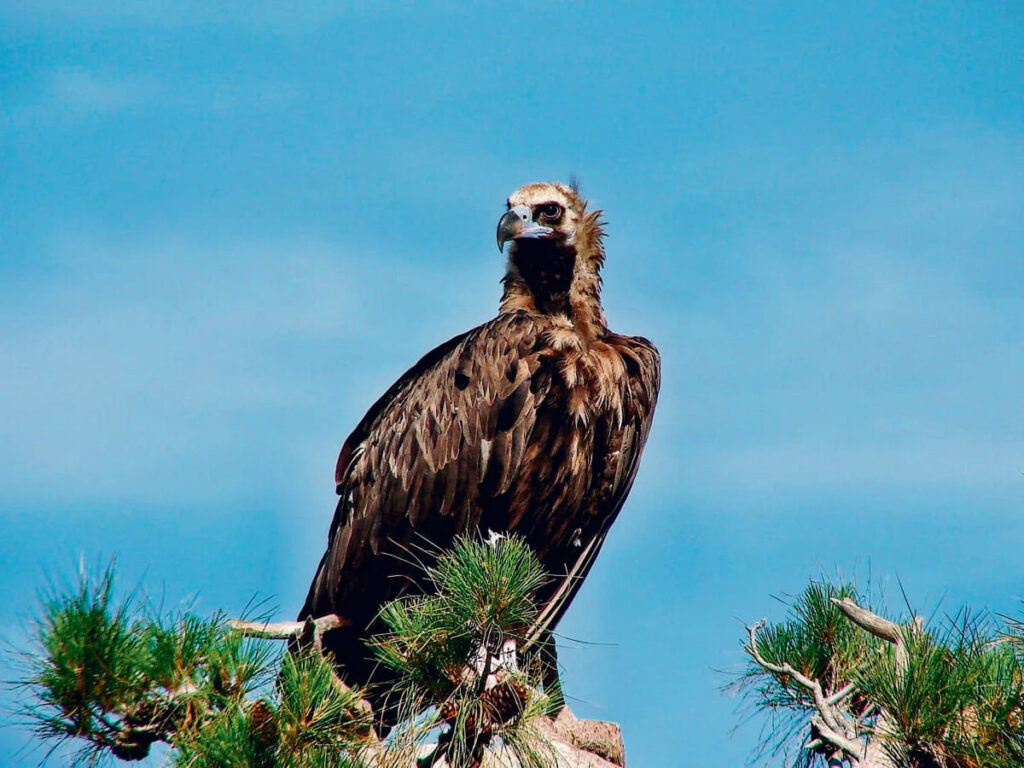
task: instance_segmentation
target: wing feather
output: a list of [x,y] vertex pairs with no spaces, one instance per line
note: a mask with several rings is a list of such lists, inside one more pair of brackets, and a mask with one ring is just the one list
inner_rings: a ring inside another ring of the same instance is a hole
[[647,339],[610,335],[606,342],[618,357],[597,364],[618,390],[599,394],[602,405],[616,404],[588,425],[575,425],[568,412],[579,390],[572,391],[563,360],[542,341],[550,322],[547,317],[516,312],[503,315],[436,348],[408,371],[376,402],[345,443],[339,456],[336,480],[340,497],[327,548],[300,616],[340,612],[356,626],[367,627],[381,604],[409,592],[420,572],[411,562],[429,547],[446,546],[456,534],[489,525],[525,534],[550,572],[559,576],[541,596],[543,610],[531,634],[535,639],[555,626],[589,571],[633,483],[649,431],[660,384],[660,357]]
[[[537,360],[520,359],[521,349],[536,358],[536,336],[545,330],[546,319],[539,316],[510,312],[453,339],[427,354],[378,400],[346,441],[339,456],[336,480],[341,497],[332,526],[327,553],[314,580],[303,615],[338,611],[340,606],[362,621],[385,600],[393,599],[400,590],[391,579],[383,594],[364,595],[361,586],[373,581],[363,571],[373,565],[366,553],[396,552],[425,545],[423,539],[442,541],[479,525],[481,503],[507,491],[517,475],[536,419],[536,407],[548,389],[530,375],[543,369]],[[398,562],[392,561],[388,568],[401,571]]]
[[[558,623],[595,561],[610,528],[622,507],[635,479],[641,455],[649,434],[660,386],[660,355],[652,343],[645,338],[616,336],[616,347],[626,367],[626,396],[623,400],[621,427],[595,436],[595,476],[585,513],[579,516],[578,520],[591,520],[596,527],[582,538],[574,558],[564,558],[564,574],[551,585],[537,620],[528,635],[532,641],[539,640]],[[557,457],[544,466],[555,468],[562,464]],[[559,525],[559,534],[563,533],[567,526]]]

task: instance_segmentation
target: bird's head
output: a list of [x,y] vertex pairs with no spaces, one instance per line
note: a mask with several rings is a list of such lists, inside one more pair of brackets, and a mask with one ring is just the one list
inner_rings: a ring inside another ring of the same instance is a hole
[[[502,308],[534,308],[539,311],[571,317],[584,313],[587,304],[599,314],[600,272],[604,257],[601,211],[588,212],[587,203],[580,195],[576,185],[537,182],[528,184],[515,191],[507,200],[507,210],[498,222],[497,241],[500,250],[507,251],[508,265],[505,278],[506,294]],[[524,307],[527,300],[532,300],[533,307]]]

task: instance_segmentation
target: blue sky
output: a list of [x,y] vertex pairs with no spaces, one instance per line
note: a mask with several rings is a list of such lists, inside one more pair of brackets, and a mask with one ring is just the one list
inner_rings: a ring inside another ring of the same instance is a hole
[[[613,329],[650,336],[663,351],[664,383],[656,424],[634,493],[561,631],[592,644],[565,644],[565,681],[578,715],[622,722],[631,765],[737,766],[757,744],[757,725],[734,732],[736,703],[716,690],[739,661],[743,622],[781,614],[773,595],[797,592],[809,577],[841,569],[895,588],[897,578],[921,612],[968,605],[1021,614],[1024,478],[1024,8],[1014,3],[707,4],[483,3],[458,8],[430,3],[235,5],[229,11],[199,3],[12,1],[0,7],[0,584],[5,637],[20,637],[46,570],[57,575],[116,554],[126,584],[143,580],[171,605],[198,593],[199,608],[239,610],[254,593],[271,596],[284,618],[297,610],[325,542],[333,505],[333,465],[340,442],[375,397],[428,348],[494,314],[503,266],[492,237],[507,194],[525,181],[578,176],[609,222],[605,306]],[[24,733],[0,730],[0,764],[21,764]]]

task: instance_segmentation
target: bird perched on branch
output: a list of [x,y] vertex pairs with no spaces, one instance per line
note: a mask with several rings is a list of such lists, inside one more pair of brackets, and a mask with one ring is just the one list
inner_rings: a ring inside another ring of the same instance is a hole
[[525,538],[553,578],[538,594],[540,612],[528,639],[549,650],[554,685],[558,684],[551,633],[587,575],[632,485],[650,428],[660,382],[660,355],[648,339],[620,335],[609,330],[600,302],[601,270],[605,257],[601,211],[590,211],[575,185],[531,182],[512,194],[498,223],[497,243],[508,255],[498,316],[438,346],[407,371],[370,409],[345,442],[337,463],[336,484],[339,500],[323,556],[298,619],[337,614],[349,625],[324,635],[324,647],[335,655],[342,677],[352,685],[374,680],[375,664],[365,639],[377,630],[375,619],[382,604],[424,587],[419,571],[409,564],[409,550],[421,551],[425,543],[445,550],[460,533],[515,533]]

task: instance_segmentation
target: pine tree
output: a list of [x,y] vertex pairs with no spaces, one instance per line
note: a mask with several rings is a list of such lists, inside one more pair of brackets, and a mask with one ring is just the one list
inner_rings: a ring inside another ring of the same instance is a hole
[[767,714],[760,757],[773,753],[790,767],[847,766],[855,768],[1018,768],[1024,764],[1024,633],[1019,623],[964,611],[932,627],[916,616],[895,622],[870,609],[868,600],[852,584],[812,583],[789,603],[789,617],[774,625],[762,621],[747,628],[744,648],[749,660],[740,678],[729,687],[738,688],[755,713]]
[[[571,740],[563,716],[554,724],[543,716],[555,707],[541,688],[538,650],[524,640],[538,610],[533,596],[546,578],[536,557],[520,538],[505,537],[487,542],[463,538],[425,570],[433,591],[389,603],[380,612],[388,631],[373,640],[379,661],[394,670],[397,680],[389,694],[399,705],[403,721],[382,741],[374,730],[374,716],[359,690],[347,687],[321,649],[320,636],[339,624],[336,616],[282,623],[195,616],[187,612],[161,617],[135,596],[117,599],[112,566],[96,578],[83,575],[77,584],[44,597],[33,648],[23,656],[28,670],[22,682],[26,701],[22,713],[40,739],[55,748],[71,745],[76,763],[142,760],[157,742],[169,745],[172,764],[181,768],[318,768],[436,766],[477,768],[489,753],[500,754],[499,763],[533,768],[560,765]],[[613,765],[591,754],[584,765]],[[621,741],[609,747],[609,753],[621,753]],[[287,650],[274,640],[289,640]]]

